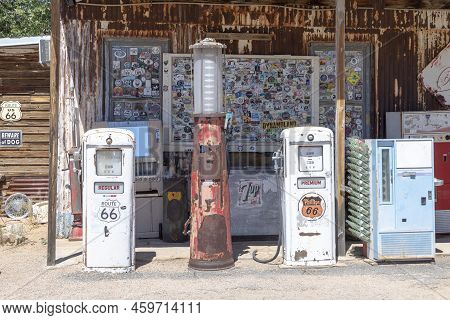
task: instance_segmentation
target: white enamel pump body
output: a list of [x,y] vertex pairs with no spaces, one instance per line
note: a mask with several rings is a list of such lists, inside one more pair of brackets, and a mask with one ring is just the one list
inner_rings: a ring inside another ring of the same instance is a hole
[[111,128],[95,129],[86,132],[83,139],[83,251],[85,269],[106,272],[126,272],[134,270],[135,242],[135,192],[134,188],[135,170],[134,152],[135,148],[135,138],[132,132],[128,130]]
[[281,134],[282,142],[282,163],[283,169],[281,175],[283,226],[283,260],[285,265],[301,265],[306,266],[331,265],[336,263],[335,226],[335,192],[334,169],[334,143],[333,132],[327,128],[317,127],[297,127],[283,130]]

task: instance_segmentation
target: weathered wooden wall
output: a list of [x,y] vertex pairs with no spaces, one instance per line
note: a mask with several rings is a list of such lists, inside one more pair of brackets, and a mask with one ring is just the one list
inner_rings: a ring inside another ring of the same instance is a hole
[[[320,41],[334,42],[335,13],[333,8],[309,9],[264,5],[167,4],[161,4],[107,7],[78,5],[71,8],[65,7],[63,12],[61,74],[66,76],[61,79],[60,98],[61,113],[60,142],[61,166],[64,158],[63,152],[71,147],[66,142],[71,135],[70,111],[64,103],[71,80],[74,84],[75,102],[80,108],[82,130],[91,128],[94,121],[103,119],[103,66],[102,42],[105,37],[119,37],[166,38],[170,40],[170,50],[174,53],[187,53],[190,45],[210,32],[256,33],[273,35],[271,41],[242,40],[225,40],[228,54],[297,55],[308,55],[309,43]],[[346,42],[371,42],[373,52],[370,57],[372,68],[372,137],[383,137],[385,113],[389,111],[429,110],[442,108],[434,98],[423,89],[417,79],[418,73],[450,42],[450,11],[442,9],[387,9],[378,4],[373,8],[357,8],[355,1],[350,1],[346,19]],[[59,184],[61,193],[67,180],[61,172]],[[118,1],[104,1],[107,3],[118,3]]]
[[0,148],[0,174],[5,175],[7,179],[6,183],[0,185],[0,204],[8,196],[15,192],[22,192],[31,197],[34,201],[45,200],[48,195],[49,124],[49,68],[39,64],[39,56],[38,45],[28,45],[24,46],[0,47],[0,103],[4,101],[19,101],[22,106],[22,121],[8,123],[0,120],[0,130],[23,130],[23,145],[18,148]]

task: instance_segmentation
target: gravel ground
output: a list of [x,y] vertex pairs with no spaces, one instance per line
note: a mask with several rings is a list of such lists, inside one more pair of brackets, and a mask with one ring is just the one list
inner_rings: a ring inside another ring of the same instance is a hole
[[254,262],[246,256],[240,256],[233,269],[215,272],[200,272],[187,269],[187,259],[178,259],[167,261],[157,261],[148,253],[138,256],[138,266],[137,271],[129,274],[103,274],[82,272],[82,265],[78,264],[46,269],[46,229],[43,227],[31,230],[30,240],[18,247],[0,246],[0,299],[445,299],[450,298],[450,257],[437,257],[435,263],[422,263],[371,265],[360,259],[352,259],[341,262],[335,267],[311,268],[287,268],[276,265],[262,265]]

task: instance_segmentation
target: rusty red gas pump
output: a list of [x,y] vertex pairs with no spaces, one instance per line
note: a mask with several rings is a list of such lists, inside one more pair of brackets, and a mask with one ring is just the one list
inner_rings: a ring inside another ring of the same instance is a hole
[[79,148],[73,148],[69,153],[69,175],[71,199],[71,206],[73,218],[72,229],[69,239],[73,241],[77,240],[82,241],[82,195],[81,172],[81,157]]
[[223,56],[222,51],[226,46],[207,38],[191,46],[194,53],[194,141],[191,180],[191,222],[189,267],[200,270],[217,270],[229,268],[235,265],[232,252],[229,200],[228,179],[226,156],[226,143],[224,129],[225,115],[223,111],[223,93],[222,78]]

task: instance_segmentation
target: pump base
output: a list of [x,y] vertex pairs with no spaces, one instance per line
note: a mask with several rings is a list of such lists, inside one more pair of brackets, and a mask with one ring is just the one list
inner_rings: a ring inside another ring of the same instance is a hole
[[210,261],[206,260],[191,259],[190,258],[188,267],[196,270],[207,271],[212,271],[223,270],[228,269],[234,267],[235,263],[234,264],[234,260],[233,257],[221,260],[214,260]]
[[82,270],[86,272],[90,272],[109,273],[127,273],[135,271],[135,266],[133,265],[134,266],[124,267],[88,267],[84,266]]

